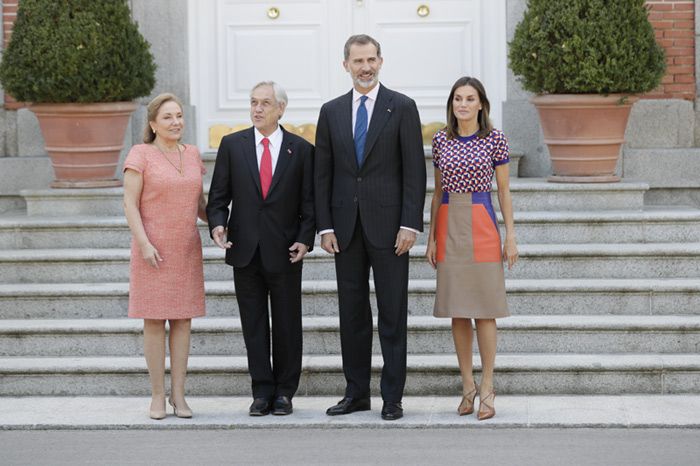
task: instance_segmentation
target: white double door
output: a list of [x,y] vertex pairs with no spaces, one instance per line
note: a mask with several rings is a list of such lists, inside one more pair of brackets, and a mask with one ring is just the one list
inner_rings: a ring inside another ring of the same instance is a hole
[[296,125],[316,122],[320,107],[324,102],[349,90],[352,82],[342,66],[344,42],[351,34],[368,33],[380,42],[384,59],[380,80],[390,88],[404,93],[416,100],[423,124],[445,121],[445,104],[451,86],[458,77],[466,75],[479,77],[485,84],[490,97],[494,122],[500,126],[502,102],[506,91],[506,55],[505,0],[309,0],[305,1],[289,0],[260,1],[244,0],[190,0],[188,7],[189,27],[191,99],[197,110],[197,143],[202,151],[210,151],[209,130],[216,125],[234,126],[249,123],[249,91],[259,81],[276,80],[288,91],[289,105],[283,120]]

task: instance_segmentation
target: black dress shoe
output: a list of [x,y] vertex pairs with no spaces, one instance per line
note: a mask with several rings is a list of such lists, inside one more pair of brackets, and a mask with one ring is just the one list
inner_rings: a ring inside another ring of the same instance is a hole
[[273,406],[272,415],[288,415],[293,412],[293,408],[292,403],[290,398],[286,396],[277,396],[273,402]]
[[270,400],[266,398],[255,398],[249,409],[249,416],[263,416],[269,414],[271,410],[271,405],[272,405]]
[[326,414],[331,416],[348,414],[360,411],[366,411],[371,409],[370,398],[357,398],[345,397],[335,405],[329,408],[326,412]]
[[387,420],[397,420],[403,417],[403,411],[401,402],[384,402],[381,414],[382,419]]

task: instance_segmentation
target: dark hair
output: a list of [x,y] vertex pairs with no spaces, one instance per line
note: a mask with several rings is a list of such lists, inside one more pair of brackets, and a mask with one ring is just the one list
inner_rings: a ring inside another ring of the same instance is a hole
[[464,86],[472,86],[477,92],[482,108],[478,113],[477,120],[479,128],[477,133],[478,137],[483,138],[489,135],[493,128],[492,124],[489,117],[490,105],[484,86],[477,78],[465,76],[458,79],[454,84],[447,100],[446,116],[447,124],[445,128],[448,139],[459,137],[458,128],[458,123],[453,110],[453,103],[454,95],[457,89]]
[[344,60],[348,61],[351,46],[355,44],[360,45],[366,45],[371,43],[376,47],[377,53],[377,57],[381,57],[381,47],[378,41],[368,35],[364,34],[357,34],[349,37],[346,42],[344,46]]
[[151,100],[147,106],[147,116],[144,129],[143,140],[144,143],[152,143],[155,139],[155,135],[149,123],[155,121],[161,107],[166,103],[171,101],[176,103],[182,111],[184,111],[182,103],[178,97],[171,93],[162,93],[157,96],[152,100]]

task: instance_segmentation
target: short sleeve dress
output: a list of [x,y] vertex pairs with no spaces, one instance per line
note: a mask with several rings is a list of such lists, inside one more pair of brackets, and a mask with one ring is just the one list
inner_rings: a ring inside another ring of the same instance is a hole
[[438,131],[433,138],[433,165],[441,171],[442,201],[437,214],[436,233],[437,288],[434,309],[434,317],[449,317],[487,319],[510,316],[506,300],[502,250],[497,220],[491,201],[491,188],[496,166],[509,162],[508,144],[504,134],[495,128],[486,137],[470,136],[449,139],[445,130]]
[[147,236],[163,260],[156,269],[143,260],[139,247],[132,237],[131,246],[128,317],[154,319],[187,319],[205,315],[205,297],[201,240],[197,226],[198,204],[203,187],[203,175],[206,171],[197,147],[185,144],[182,156],[183,162],[183,172],[182,177],[175,167],[179,167],[179,157],[168,154],[174,166],[158,148],[150,144],[140,144],[132,147],[124,163],[124,170],[133,169],[143,175],[143,187],[140,202],[140,214]]

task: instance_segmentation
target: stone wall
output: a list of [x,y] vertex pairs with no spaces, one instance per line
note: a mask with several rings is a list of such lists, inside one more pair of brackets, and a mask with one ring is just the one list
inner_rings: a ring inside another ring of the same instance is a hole
[[140,31],[151,45],[151,50],[157,63],[156,78],[156,85],[150,96],[140,99],[141,106],[132,119],[132,136],[134,143],[141,142],[142,133],[145,123],[145,105],[154,97],[163,92],[171,92],[179,96],[185,106],[186,129],[183,141],[195,144],[195,108],[190,105],[188,38],[188,0],[130,0],[130,6],[134,20],[138,23]]

